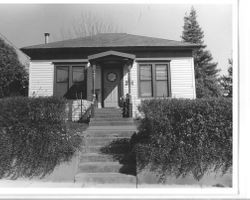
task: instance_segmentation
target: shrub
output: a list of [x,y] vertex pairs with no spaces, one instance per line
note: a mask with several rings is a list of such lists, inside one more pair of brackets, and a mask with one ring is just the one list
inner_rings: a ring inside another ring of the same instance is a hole
[[75,139],[74,134],[67,129],[65,117],[65,108],[66,100],[53,97],[41,98],[14,97],[12,98],[5,98],[0,100],[0,151],[0,178],[7,177],[15,178],[22,177],[29,177],[38,176],[42,177],[53,171],[56,165],[63,161],[67,161],[71,158],[78,147],[80,142],[76,142]]
[[14,48],[9,45],[3,40],[0,37],[0,91],[0,98],[14,96],[27,96],[28,82],[28,74],[24,67],[19,61],[18,56]]
[[164,181],[168,175],[174,175],[177,177],[192,174],[196,180],[200,180],[204,174],[212,171],[225,173],[232,167],[232,99],[216,98],[212,99],[198,99],[194,100],[180,99],[144,100],[138,110],[143,113],[144,117],[141,121],[139,128],[139,133],[136,138],[137,162],[140,170],[146,166],[150,166],[151,170],[157,171]]

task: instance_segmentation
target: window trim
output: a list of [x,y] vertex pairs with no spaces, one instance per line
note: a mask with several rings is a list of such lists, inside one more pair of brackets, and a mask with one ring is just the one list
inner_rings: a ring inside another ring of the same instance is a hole
[[[166,97],[166,98],[170,98],[172,97],[171,82],[171,74],[170,65],[170,61],[146,61],[142,62],[138,62],[137,68],[138,80],[137,78],[138,84],[138,98],[144,99],[161,98],[163,98],[158,96],[157,97],[156,90],[156,65],[158,64],[162,64],[167,65],[167,83],[168,89],[167,87],[168,93]],[[152,89],[152,96],[141,96],[141,82],[140,77],[141,73],[140,68],[141,65],[151,65],[151,69],[152,77],[151,81]]]
[[[73,62],[69,63],[64,62],[62,63],[53,63],[54,65],[54,79],[53,84],[54,82],[53,87],[53,96],[57,95],[56,94],[57,75],[57,67],[63,66],[67,66],[68,68],[68,90],[73,84],[73,75],[72,66],[83,66],[85,71],[87,68],[87,63],[71,63]],[[87,79],[87,78],[86,74],[84,74],[84,78]],[[86,81],[86,89],[87,87],[87,80]],[[62,82],[65,83],[67,82]]]

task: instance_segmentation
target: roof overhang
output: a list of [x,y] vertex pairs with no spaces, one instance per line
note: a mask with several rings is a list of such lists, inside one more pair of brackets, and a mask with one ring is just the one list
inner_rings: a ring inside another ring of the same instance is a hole
[[88,56],[88,60],[90,61],[93,60],[107,56],[116,56],[126,58],[128,58],[133,60],[137,57],[133,54],[124,53],[120,52],[111,50],[110,51],[106,51],[104,52],[91,55]]

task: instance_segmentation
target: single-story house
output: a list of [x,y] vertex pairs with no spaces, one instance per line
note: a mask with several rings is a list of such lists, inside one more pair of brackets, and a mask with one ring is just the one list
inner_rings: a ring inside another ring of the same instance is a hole
[[87,104],[95,98],[98,103],[98,107],[120,107],[120,99],[128,94],[131,96],[132,110],[134,118],[138,113],[137,107],[143,99],[167,97],[172,98],[190,98],[192,99],[196,97],[193,52],[197,45],[178,41],[120,33],[104,33],[91,36],[49,43],[48,38],[49,34],[45,33],[45,44],[30,46],[20,49],[27,54],[31,59],[29,70],[29,96],[63,96],[67,98],[77,100],[83,98]]

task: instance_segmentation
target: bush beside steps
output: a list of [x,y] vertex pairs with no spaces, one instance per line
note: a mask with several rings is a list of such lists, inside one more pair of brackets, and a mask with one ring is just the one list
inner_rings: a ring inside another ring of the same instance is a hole
[[8,98],[0,99],[0,153],[0,178],[9,177],[13,179],[20,177],[26,177],[31,178],[35,176],[43,177],[48,174],[51,173],[58,164],[64,161],[69,161],[77,150],[79,149],[81,142],[81,137],[67,125],[65,109],[66,105],[66,100],[62,98],[50,97],[29,98],[27,97],[14,97],[12,98]]

